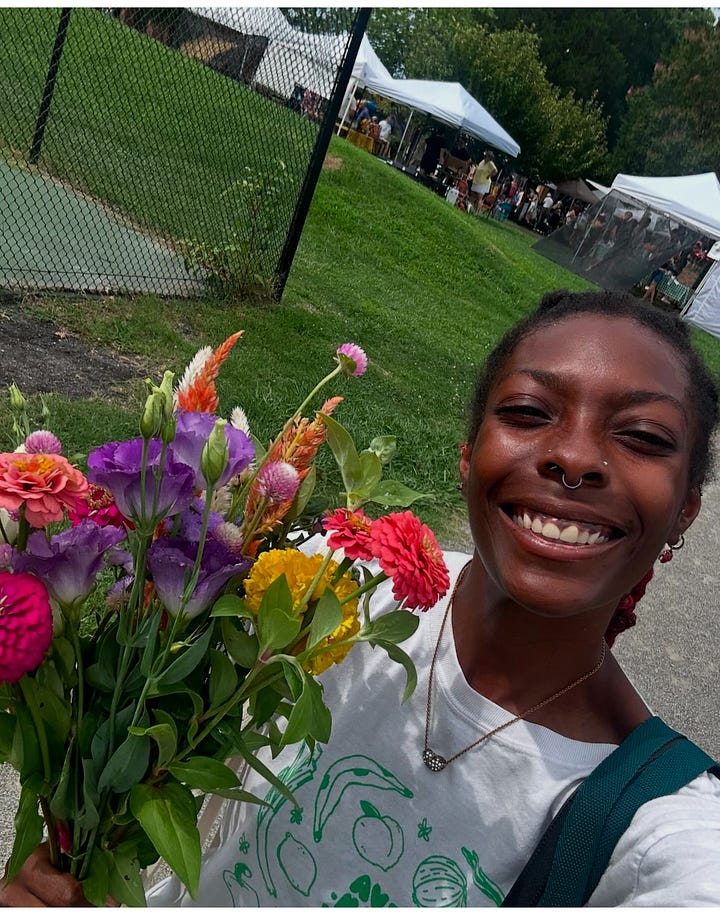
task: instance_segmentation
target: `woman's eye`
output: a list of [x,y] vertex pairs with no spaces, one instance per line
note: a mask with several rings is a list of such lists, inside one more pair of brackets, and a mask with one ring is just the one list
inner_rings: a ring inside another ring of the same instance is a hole
[[514,404],[498,407],[496,410],[497,415],[510,421],[530,422],[539,421],[545,421],[549,419],[547,411],[534,405],[526,404]]
[[618,433],[618,437],[630,446],[641,450],[650,451],[657,451],[668,453],[676,450],[675,442],[669,438],[660,434],[641,429],[630,429]]

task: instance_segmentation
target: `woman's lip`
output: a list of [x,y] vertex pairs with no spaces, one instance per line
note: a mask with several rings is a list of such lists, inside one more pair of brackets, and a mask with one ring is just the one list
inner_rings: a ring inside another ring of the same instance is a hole
[[552,559],[576,561],[591,558],[595,558],[613,548],[619,541],[615,538],[602,543],[580,545],[567,543],[560,540],[551,540],[536,534],[531,530],[521,528],[513,522],[503,510],[499,508],[499,513],[503,522],[523,548],[537,555]]

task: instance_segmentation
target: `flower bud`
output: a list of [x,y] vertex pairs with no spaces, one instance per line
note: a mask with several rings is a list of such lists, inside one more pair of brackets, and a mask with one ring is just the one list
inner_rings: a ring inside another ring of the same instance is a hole
[[202,473],[209,487],[214,486],[220,479],[229,461],[229,451],[225,431],[226,421],[218,418],[202,450],[200,464]]
[[158,392],[153,392],[148,395],[140,422],[140,431],[143,438],[147,440],[158,435],[163,427],[163,395]]
[[16,411],[24,411],[27,405],[26,401],[20,390],[14,382],[9,387],[9,391],[11,408]]

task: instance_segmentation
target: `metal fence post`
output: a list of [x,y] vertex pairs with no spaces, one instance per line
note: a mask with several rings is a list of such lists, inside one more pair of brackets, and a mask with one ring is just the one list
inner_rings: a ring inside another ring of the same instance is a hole
[[338,72],[321,127],[319,131],[285,242],[275,272],[274,298],[279,301],[283,293],[322,167],[341,105],[351,77],[353,68],[371,12],[371,8],[360,8],[357,13],[351,29],[350,37],[341,66]]
[[62,8],[48,70],[29,155],[30,164],[36,164],[39,159],[43,137],[46,127],[58,72],[70,19],[72,8]]

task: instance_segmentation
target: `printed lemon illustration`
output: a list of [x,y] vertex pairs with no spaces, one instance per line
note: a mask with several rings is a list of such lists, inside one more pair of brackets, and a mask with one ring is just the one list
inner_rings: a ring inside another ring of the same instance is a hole
[[417,907],[465,907],[467,903],[467,882],[465,876],[456,863],[445,856],[435,855],[427,858],[419,865],[413,878],[413,901]]
[[285,836],[278,847],[277,855],[280,866],[291,885],[304,896],[308,897],[317,875],[317,865],[312,855],[305,845],[294,837],[291,832],[286,832]]
[[404,839],[403,832],[397,821],[388,816],[383,817],[379,811],[370,803],[363,800],[360,805],[364,815],[356,820],[353,829],[353,842],[358,853],[363,859],[385,871],[393,867],[401,857],[404,849]]

